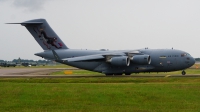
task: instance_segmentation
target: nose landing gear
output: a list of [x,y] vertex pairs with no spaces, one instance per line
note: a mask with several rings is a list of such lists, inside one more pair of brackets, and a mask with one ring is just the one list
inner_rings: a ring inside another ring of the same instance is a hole
[[183,69],[182,74],[183,75],[187,74],[186,73]]

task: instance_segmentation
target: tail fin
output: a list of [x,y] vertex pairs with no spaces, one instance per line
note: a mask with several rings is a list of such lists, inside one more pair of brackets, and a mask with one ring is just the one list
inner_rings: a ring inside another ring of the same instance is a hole
[[20,23],[7,23],[10,24],[21,24],[21,25],[26,27],[27,29],[32,35],[38,43],[43,49],[44,50],[49,50],[64,49],[68,49],[68,48],[57,35],[49,25],[45,19],[33,19],[35,20],[31,20]]

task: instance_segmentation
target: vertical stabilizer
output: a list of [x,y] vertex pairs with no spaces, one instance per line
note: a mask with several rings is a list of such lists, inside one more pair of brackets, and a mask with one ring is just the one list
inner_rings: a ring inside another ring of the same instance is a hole
[[62,41],[49,25],[45,19],[33,19],[35,20],[31,20],[20,23],[22,25],[26,27],[27,29],[32,35],[38,43],[43,49],[44,50],[51,50],[64,49],[68,49],[68,48]]

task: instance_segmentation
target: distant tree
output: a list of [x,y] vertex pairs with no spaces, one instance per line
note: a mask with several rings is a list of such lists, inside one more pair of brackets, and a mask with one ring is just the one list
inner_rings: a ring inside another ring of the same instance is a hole
[[11,61],[17,63],[19,61],[16,59],[14,59]]
[[195,58],[195,61],[200,61],[200,58]]

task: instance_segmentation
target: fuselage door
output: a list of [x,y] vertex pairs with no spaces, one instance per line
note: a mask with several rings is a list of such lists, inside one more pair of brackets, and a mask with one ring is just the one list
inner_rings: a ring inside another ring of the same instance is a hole
[[177,56],[175,55],[171,55],[173,56],[168,56],[167,60],[166,64],[167,62],[168,69],[169,71],[174,70],[177,68]]
[[160,56],[159,59],[159,66],[162,67],[166,67],[166,56]]

